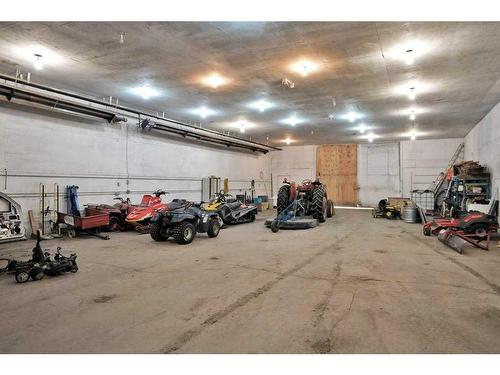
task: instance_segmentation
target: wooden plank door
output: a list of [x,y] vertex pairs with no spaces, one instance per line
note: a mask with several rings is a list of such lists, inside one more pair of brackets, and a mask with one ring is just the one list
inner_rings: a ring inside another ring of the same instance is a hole
[[355,205],[358,201],[357,164],[357,144],[346,144],[344,145],[321,145],[317,147],[316,162],[316,171],[321,182],[327,185],[327,194],[330,199],[333,199],[335,205]]

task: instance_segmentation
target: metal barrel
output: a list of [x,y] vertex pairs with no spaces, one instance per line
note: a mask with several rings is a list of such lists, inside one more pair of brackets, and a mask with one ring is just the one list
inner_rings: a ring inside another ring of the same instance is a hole
[[402,210],[402,220],[407,223],[416,223],[418,218],[418,216],[417,207],[413,206],[404,206]]

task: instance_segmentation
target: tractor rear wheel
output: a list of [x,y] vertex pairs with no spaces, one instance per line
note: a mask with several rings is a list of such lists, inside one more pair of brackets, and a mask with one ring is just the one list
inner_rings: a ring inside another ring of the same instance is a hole
[[150,224],[150,235],[153,240],[158,241],[165,241],[169,238],[165,234],[163,230],[162,225],[158,222],[153,222],[151,223]]
[[328,206],[327,202],[326,193],[324,187],[320,185],[314,190],[312,200],[312,207],[313,217],[317,219],[320,223],[325,222],[327,214],[327,206]]
[[290,185],[286,184],[282,186],[281,186],[278,192],[277,199],[277,213],[278,215],[282,213],[290,204]]

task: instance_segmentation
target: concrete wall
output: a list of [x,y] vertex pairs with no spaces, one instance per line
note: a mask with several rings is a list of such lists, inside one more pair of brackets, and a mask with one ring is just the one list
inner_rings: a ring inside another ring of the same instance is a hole
[[139,201],[143,193],[149,193],[158,188],[162,188],[172,193],[166,199],[179,198],[201,200],[201,178],[211,175],[229,178],[233,195],[250,188],[250,179],[256,179],[257,194],[270,195],[270,170],[267,157],[261,154],[241,152],[168,138],[161,134],[141,134],[137,132],[134,120],[122,125],[110,125],[104,122],[58,114],[10,103],[0,102],[0,190],[11,196],[22,205],[24,212],[31,209],[39,213],[39,183],[44,183],[48,192],[53,192],[53,183],[59,183],[62,194],[66,185],[79,185],[80,205],[91,202],[102,203],[111,202],[114,195],[130,196],[133,202]]
[[488,167],[491,174],[493,188],[491,193],[495,194],[500,188],[500,102],[468,133],[465,139],[465,156],[467,160],[475,160]]
[[400,148],[401,170],[402,191],[403,197],[410,197],[411,190],[420,189],[427,189],[435,178],[445,169],[459,145],[463,142],[463,138],[452,138],[450,139],[422,140],[410,141],[400,141]]

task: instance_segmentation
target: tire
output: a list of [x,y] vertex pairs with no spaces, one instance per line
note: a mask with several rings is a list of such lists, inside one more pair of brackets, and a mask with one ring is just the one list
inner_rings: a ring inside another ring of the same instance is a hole
[[44,278],[45,274],[42,268],[40,267],[35,267],[30,271],[29,275],[32,279],[36,281],[40,280]]
[[26,271],[18,271],[15,276],[16,282],[20,283],[24,283],[28,281],[30,277],[29,273]]
[[254,222],[255,220],[255,214],[251,214],[249,220],[251,221],[249,222]]
[[210,219],[210,221],[208,225],[207,233],[210,238],[214,238],[218,236],[221,227],[217,218],[213,219]]
[[431,228],[427,227],[424,226],[423,229],[423,234],[426,236],[431,236],[432,232]]
[[194,225],[189,222],[185,221],[181,223],[176,225],[173,229],[173,236],[175,240],[178,244],[188,244],[192,242],[196,234],[196,230]]
[[150,234],[151,238],[155,241],[166,241],[168,238],[163,231],[162,225],[160,223],[156,222],[152,222],[149,226],[150,230]]
[[320,185],[314,190],[312,200],[312,207],[313,217],[317,219],[321,223],[325,222],[327,214],[327,205],[328,207],[325,190],[324,186]]
[[120,230],[120,220],[118,217],[114,216],[110,216],[109,223],[104,229],[107,232],[115,232],[119,230]]
[[333,201],[331,200],[327,200],[327,217],[329,218],[333,217],[335,213]]
[[290,185],[285,185],[281,186],[278,192],[277,199],[277,211],[278,215],[286,209],[290,204]]
[[469,234],[474,234],[480,236],[486,235],[488,233],[489,225],[485,223],[475,223],[477,224],[472,224],[465,232]]
[[277,220],[273,220],[270,225],[270,228],[273,233],[275,233],[279,231],[279,227],[278,222]]

